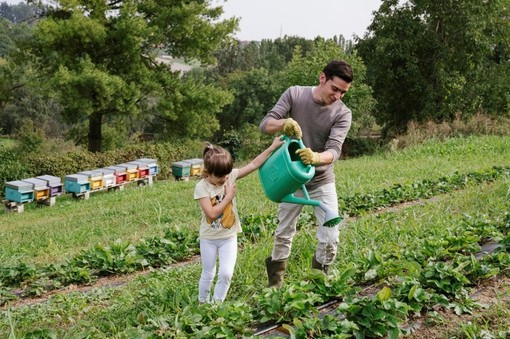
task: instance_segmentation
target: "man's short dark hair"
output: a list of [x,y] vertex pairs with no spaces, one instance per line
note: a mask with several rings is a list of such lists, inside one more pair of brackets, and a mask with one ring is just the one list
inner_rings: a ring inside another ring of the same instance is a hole
[[351,65],[344,61],[340,60],[333,60],[324,67],[323,72],[325,75],[327,80],[329,80],[336,76],[342,79],[348,83],[351,83],[353,80],[353,71]]

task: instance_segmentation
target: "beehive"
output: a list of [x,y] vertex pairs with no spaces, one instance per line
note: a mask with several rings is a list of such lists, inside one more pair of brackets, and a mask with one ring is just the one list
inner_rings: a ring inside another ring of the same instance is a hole
[[190,167],[191,167],[190,163],[189,163],[182,161],[178,161],[180,162],[176,162],[172,163],[171,167],[172,171],[172,175],[176,178],[185,178],[189,177],[190,173]]
[[64,186],[65,191],[70,193],[79,194],[84,193],[91,190],[90,189],[91,185],[87,176],[79,174],[71,174],[73,175],[68,175],[65,177]]
[[22,181],[26,182],[32,185],[32,188],[34,192],[34,200],[39,202],[48,199],[50,196],[50,187],[48,187],[46,181],[44,180],[33,178],[23,179]]
[[36,179],[39,179],[45,181],[47,186],[50,188],[50,197],[52,197],[60,195],[63,193],[63,185],[60,178],[58,177],[53,176],[49,175],[43,175],[41,176],[37,176]]
[[190,165],[190,175],[193,176],[200,176],[202,172],[203,168],[203,159],[196,158],[194,159],[187,159],[182,161],[189,163]]
[[131,164],[136,166],[138,170],[137,178],[140,179],[146,178],[149,176],[150,172],[149,167],[147,163],[142,161],[131,161],[133,162],[129,162],[126,164]]
[[101,172],[97,170],[89,170],[87,171],[83,171],[78,173],[78,174],[83,175],[87,177],[91,185],[90,186],[90,190],[92,191],[101,189],[105,187],[102,172]]
[[107,166],[109,167],[105,167],[105,169],[113,170],[114,172],[116,185],[120,185],[124,184],[127,180],[127,172],[125,167],[121,166]]
[[22,203],[30,202],[34,200],[34,195],[33,186],[29,183],[22,181],[10,181],[4,183],[4,195],[7,200],[15,202]]
[[97,169],[97,171],[102,173],[104,187],[109,188],[117,184],[116,179],[115,171],[114,169],[106,168],[99,168],[101,169]]
[[135,181],[138,177],[138,168],[136,164],[130,163],[122,163],[115,166],[119,166],[124,168],[127,174],[127,181]]
[[134,160],[138,162],[142,162],[146,163],[149,168],[149,174],[150,176],[154,176],[158,174],[159,171],[157,161],[156,159],[145,158],[142,158]]

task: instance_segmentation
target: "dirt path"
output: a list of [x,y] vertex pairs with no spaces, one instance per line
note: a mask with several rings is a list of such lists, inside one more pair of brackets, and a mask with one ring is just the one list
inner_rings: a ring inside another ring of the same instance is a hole
[[[59,294],[66,294],[74,292],[86,292],[98,288],[118,288],[128,283],[136,277],[149,274],[152,270],[145,270],[129,274],[104,277],[97,280],[92,284],[88,285],[69,285],[64,288],[51,291],[43,294],[37,297],[29,297],[9,302],[1,307],[1,309],[12,308],[46,302],[53,296]],[[165,268],[173,268],[188,265],[199,261],[200,257],[198,255],[192,257],[187,260],[172,264],[164,267]]]
[[[491,332],[498,331],[510,331],[510,320],[508,317],[510,314],[510,277],[499,276],[488,279],[475,289],[471,296],[476,301],[482,306],[471,314],[465,314],[457,315],[453,310],[441,308],[436,309],[437,314],[432,317],[428,315],[422,317],[412,324],[413,329],[412,333],[405,338],[420,339],[442,338],[448,339],[455,335],[458,338],[463,338],[468,336],[460,336],[459,330],[462,323],[466,326],[470,323],[478,326],[484,328]],[[482,338],[495,338],[488,334]]]

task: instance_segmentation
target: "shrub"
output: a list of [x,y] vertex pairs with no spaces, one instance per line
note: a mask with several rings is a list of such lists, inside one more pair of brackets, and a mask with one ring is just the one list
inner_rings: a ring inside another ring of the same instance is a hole
[[126,147],[101,153],[93,153],[78,148],[63,154],[52,153],[54,154],[27,153],[16,151],[0,149],[0,154],[2,161],[0,168],[0,183],[3,187],[4,181],[20,180],[41,175],[51,175],[63,178],[67,175],[75,173],[132,161],[138,158],[151,158],[157,160],[159,169],[158,178],[163,180],[171,178],[171,163],[187,159],[201,157],[203,146],[203,142],[196,140],[180,140],[158,144],[140,143],[130,145]]

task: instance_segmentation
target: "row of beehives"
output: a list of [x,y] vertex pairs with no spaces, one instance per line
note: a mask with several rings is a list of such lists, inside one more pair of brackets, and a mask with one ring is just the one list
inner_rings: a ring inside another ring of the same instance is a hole
[[171,167],[172,171],[172,175],[174,176],[175,180],[183,180],[187,181],[191,177],[198,177],[201,175],[203,168],[203,160],[196,158],[194,159],[188,159],[172,163]]
[[155,159],[142,158],[134,161],[97,169],[85,171],[65,176],[64,185],[59,177],[48,175],[44,175],[26,179],[6,182],[4,184],[5,209],[8,211],[24,212],[23,204],[33,202],[53,206],[56,202],[56,197],[64,193],[70,193],[76,198],[81,198],[88,199],[91,192],[114,189],[123,190],[126,183],[136,182],[139,186],[144,185],[152,185],[154,176],[158,173],[158,165]]

